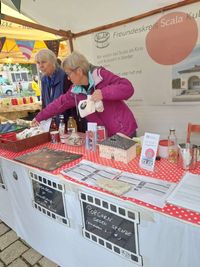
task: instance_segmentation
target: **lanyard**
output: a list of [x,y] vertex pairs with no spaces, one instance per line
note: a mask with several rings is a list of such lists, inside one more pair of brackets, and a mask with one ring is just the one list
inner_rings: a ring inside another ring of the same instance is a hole
[[55,91],[54,89],[55,75],[55,71],[51,77],[47,76],[46,79],[47,86],[48,90],[49,99],[52,101],[54,98]]

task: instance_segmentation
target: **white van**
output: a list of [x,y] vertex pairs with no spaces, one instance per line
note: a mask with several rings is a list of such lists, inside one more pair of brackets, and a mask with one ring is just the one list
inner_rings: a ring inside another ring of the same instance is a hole
[[10,85],[5,83],[6,82],[1,82],[0,85],[0,94],[5,94],[9,96],[13,96],[12,95],[17,93],[17,89],[15,85],[14,84]]

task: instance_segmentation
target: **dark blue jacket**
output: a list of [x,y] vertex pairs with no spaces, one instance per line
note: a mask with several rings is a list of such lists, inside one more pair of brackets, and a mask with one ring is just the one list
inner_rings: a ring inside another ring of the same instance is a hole
[[[42,90],[42,109],[43,109],[49,104],[59,97],[61,95],[66,93],[72,84],[70,80],[69,81],[66,74],[61,68],[57,68],[52,77],[52,79],[51,80],[48,76],[44,75],[41,80]],[[85,119],[80,119],[80,118],[77,114],[76,108],[71,108],[62,113],[64,116],[65,123],[66,121],[67,123],[69,116],[73,116],[76,120],[77,121],[78,131],[83,131],[83,133],[86,129],[86,123]],[[56,120],[57,126],[59,125],[59,115],[56,116]]]
[[[61,68],[57,68],[53,75],[53,78],[51,82],[50,81],[48,77],[49,76],[44,75],[41,80],[42,90],[42,109],[46,107],[48,104],[52,102],[56,99],[61,95],[67,92],[71,85],[71,83],[68,79],[66,74],[65,73]],[[65,120],[66,122],[71,114],[71,110],[69,111],[63,113]],[[59,123],[59,116],[57,116],[56,122]]]

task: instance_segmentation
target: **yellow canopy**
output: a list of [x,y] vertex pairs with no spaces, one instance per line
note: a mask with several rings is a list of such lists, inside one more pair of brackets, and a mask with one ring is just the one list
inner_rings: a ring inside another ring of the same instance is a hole
[[[17,45],[14,39],[6,39],[4,45],[0,54],[0,63],[35,63],[34,58],[35,55],[40,49],[47,48],[47,47],[43,41],[35,41],[35,42],[31,57],[29,60],[25,58],[25,57],[20,50]],[[58,57],[62,60],[63,58],[69,54],[69,50],[68,45],[66,41],[62,41],[64,42],[60,42]]]
[[[40,49],[47,48],[46,43],[45,45],[44,40],[57,40],[61,37],[53,34],[27,27],[21,25],[6,21],[2,20],[0,27],[0,37],[6,37],[6,40],[0,53],[0,63],[34,63],[34,56]],[[17,46],[15,40],[31,40],[35,41],[34,47],[32,53],[31,57],[28,61]],[[2,13],[13,17],[25,20],[30,22],[34,22],[34,21],[26,17],[15,10],[2,3]],[[69,54],[69,50],[67,41],[62,41],[64,42],[60,42],[58,58],[62,58],[61,59]]]

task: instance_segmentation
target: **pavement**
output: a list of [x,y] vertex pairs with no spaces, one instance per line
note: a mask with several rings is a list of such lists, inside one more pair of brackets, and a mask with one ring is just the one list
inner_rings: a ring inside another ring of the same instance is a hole
[[28,245],[25,241],[18,237],[16,233],[3,222],[0,219],[0,267],[6,267],[4,266],[15,267],[31,267],[29,266],[38,267],[59,267],[59,266],[42,255]]

